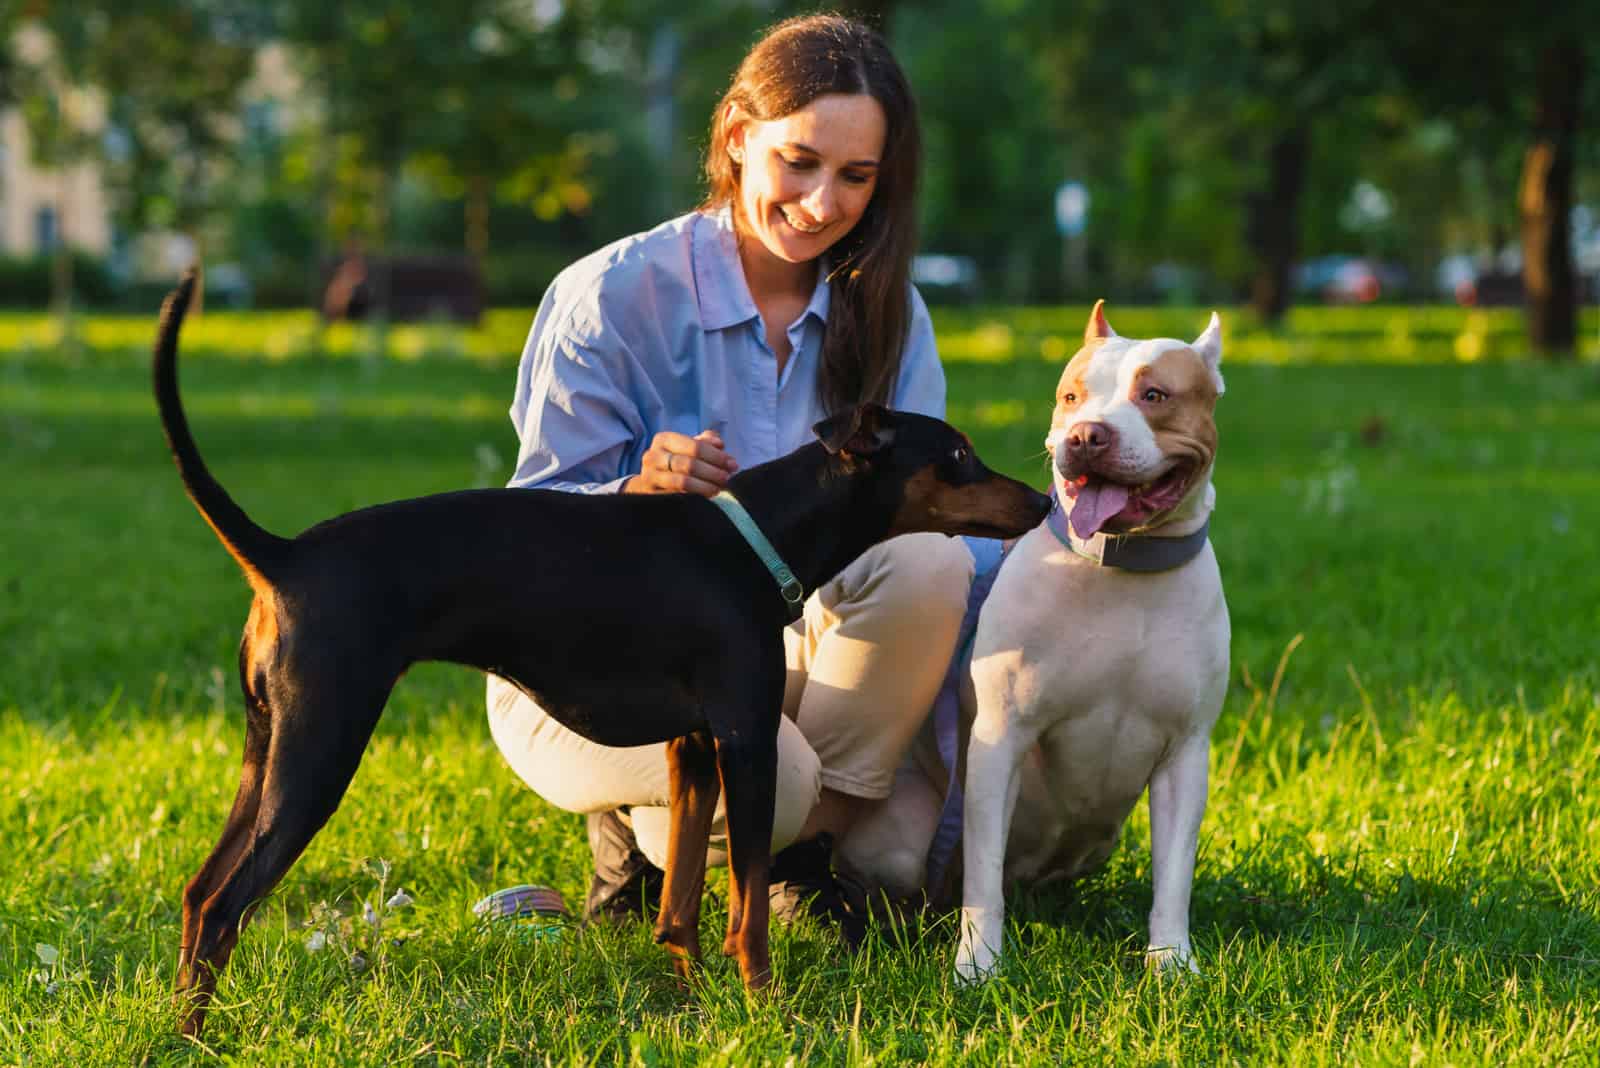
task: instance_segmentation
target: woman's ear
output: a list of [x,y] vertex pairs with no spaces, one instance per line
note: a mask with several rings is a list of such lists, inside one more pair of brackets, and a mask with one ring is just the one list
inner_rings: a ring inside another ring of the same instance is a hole
[[745,152],[746,132],[748,124],[748,118],[736,103],[729,102],[725,107],[723,125],[726,131],[726,148],[729,156],[735,163],[743,165]]

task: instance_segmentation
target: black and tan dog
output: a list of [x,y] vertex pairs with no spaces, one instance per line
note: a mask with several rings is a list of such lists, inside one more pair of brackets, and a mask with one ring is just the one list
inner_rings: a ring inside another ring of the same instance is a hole
[[[665,893],[655,936],[675,953],[680,973],[699,955],[698,922],[709,830],[720,785],[726,796],[731,886],[725,952],[736,957],[748,988],[769,981],[767,881],[776,773],[776,739],[785,679],[782,633],[790,609],[763,562],[715,505],[698,496],[590,496],[538,490],[471,490],[396,502],[345,514],[285,540],[256,525],[209,473],[197,450],[178,397],[176,342],[195,278],[190,274],[163,308],[154,361],[155,393],[166,433],[188,495],[245,573],[255,593],[238,656],[247,717],[240,787],[218,843],[185,890],[178,982],[186,1033],[197,1034],[217,978],[255,904],[275,886],[340,803],[395,682],[414,661],[447,660],[499,674],[522,688],[556,719],[594,742],[617,746],[667,742],[672,791]],[[1047,498],[984,467],[963,435],[940,420],[865,405],[817,424],[818,442],[735,475],[729,486],[807,591],[827,581],[870,545],[913,530],[1012,537],[1036,525],[1048,511]]]

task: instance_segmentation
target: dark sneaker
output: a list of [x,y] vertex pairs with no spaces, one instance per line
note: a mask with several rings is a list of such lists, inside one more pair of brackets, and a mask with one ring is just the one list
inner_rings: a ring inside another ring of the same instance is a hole
[[840,878],[832,869],[833,837],[823,832],[812,839],[791,844],[772,858],[769,880],[769,899],[772,916],[787,924],[805,915],[838,932],[850,947],[858,946],[865,934],[865,895],[854,884]]
[[583,917],[585,923],[653,919],[659,910],[665,875],[638,850],[632,828],[623,821],[617,810],[589,814],[587,828],[595,870],[585,901]]

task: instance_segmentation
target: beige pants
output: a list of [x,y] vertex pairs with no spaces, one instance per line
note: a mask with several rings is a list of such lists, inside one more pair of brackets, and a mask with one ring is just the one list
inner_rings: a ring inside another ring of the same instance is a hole
[[[962,540],[933,533],[902,536],[870,549],[806,601],[803,618],[784,632],[788,674],[778,738],[778,769],[772,850],[777,851],[795,840],[824,786],[852,796],[877,800],[890,796],[911,743],[922,725],[951,659],[975,565]],[[494,740],[514,771],[541,797],[562,809],[586,813],[629,806],[640,850],[656,865],[665,866],[668,782],[664,744],[616,748],[594,744],[552,719],[521,691],[491,674],[487,689],[488,716]],[[723,805],[719,798],[709,863],[724,863],[725,831]]]

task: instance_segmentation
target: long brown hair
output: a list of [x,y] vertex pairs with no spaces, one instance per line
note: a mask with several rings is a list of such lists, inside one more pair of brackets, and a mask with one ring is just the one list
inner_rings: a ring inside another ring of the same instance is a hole
[[701,209],[714,210],[730,205],[737,214],[741,167],[728,152],[728,114],[731,103],[746,117],[767,122],[787,116],[826,94],[870,94],[883,109],[887,130],[873,195],[858,224],[826,253],[831,291],[817,386],[823,408],[830,413],[865,400],[887,403],[897,378],[910,320],[910,263],[916,243],[916,200],[921,158],[921,139],[915,103],[908,82],[880,34],[865,25],[838,15],[822,14],[791,18],[771,28],[745,57],[713,115],[705,167],[710,189]]

